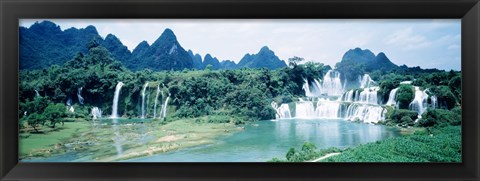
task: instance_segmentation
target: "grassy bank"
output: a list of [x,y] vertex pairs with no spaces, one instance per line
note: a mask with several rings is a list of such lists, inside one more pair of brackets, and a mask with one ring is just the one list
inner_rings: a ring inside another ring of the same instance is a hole
[[425,128],[420,129],[416,128],[412,129],[413,133],[404,135],[400,137],[391,138],[346,149],[330,148],[317,150],[315,146],[311,143],[305,143],[299,151],[292,147],[286,154],[285,159],[274,158],[269,162],[302,162],[315,160],[318,162],[461,162],[461,126],[445,126],[447,127]]
[[418,131],[411,135],[388,139],[372,143],[365,144],[354,148],[344,150],[340,155],[329,157],[321,162],[461,162],[461,126],[449,126],[447,127],[430,129],[425,131]]
[[55,128],[43,127],[42,132],[38,133],[32,132],[25,132],[19,134],[19,150],[20,158],[24,157],[33,156],[49,155],[51,153],[57,152],[57,149],[66,141],[77,136],[81,133],[87,131],[91,126],[88,122],[82,121],[84,122],[67,122],[62,126],[58,126]]
[[227,123],[217,123],[199,122],[198,119],[183,119],[165,123],[166,122],[155,121],[139,123],[113,125],[102,123],[96,123],[84,121],[72,122],[66,122],[64,126],[60,126],[54,130],[44,130],[43,133],[20,133],[20,159],[50,157],[60,153],[73,152],[78,152],[87,157],[92,161],[115,161],[128,159],[181,149],[194,146],[213,143],[218,138],[222,136],[227,136],[241,130],[233,124]]

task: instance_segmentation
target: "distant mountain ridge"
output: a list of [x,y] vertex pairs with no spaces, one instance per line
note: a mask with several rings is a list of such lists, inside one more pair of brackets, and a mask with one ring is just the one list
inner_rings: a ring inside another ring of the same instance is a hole
[[335,68],[343,74],[350,80],[356,80],[357,76],[362,74],[366,72],[369,72],[377,70],[382,71],[389,71],[398,68],[398,66],[392,62],[390,60],[382,51],[376,55],[368,49],[363,50],[359,47],[352,49],[348,50],[343,56],[341,61],[336,64]]
[[187,52],[179,43],[174,33],[171,29],[166,29],[154,43],[150,45],[145,41],[140,42],[131,52],[115,35],[109,34],[103,39],[98,33],[95,27],[90,25],[82,29],[70,28],[62,31],[59,26],[50,21],[41,21],[33,24],[30,28],[20,27],[20,69],[37,69],[46,68],[53,65],[61,65],[74,57],[79,52],[86,54],[87,50],[86,44],[93,40],[108,50],[114,58],[118,60],[128,68],[132,70],[141,70],[147,68],[153,70],[175,70],[192,69],[203,70],[210,64],[214,70],[221,69],[254,68],[266,68],[273,69],[286,67],[286,63],[278,58],[268,47],[264,47],[255,55],[246,54],[238,64],[230,60],[220,60],[207,53],[203,59],[199,54],[195,54],[190,50]]

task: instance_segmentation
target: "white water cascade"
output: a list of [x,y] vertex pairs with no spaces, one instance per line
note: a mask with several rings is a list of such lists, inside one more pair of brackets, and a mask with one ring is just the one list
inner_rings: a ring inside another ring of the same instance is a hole
[[421,116],[426,109],[427,105],[427,101],[428,95],[426,92],[426,90],[422,91],[419,87],[415,86],[414,85],[415,91],[415,96],[413,100],[409,105],[410,110],[416,111],[418,113],[418,117],[421,118]]
[[38,97],[40,97],[40,95],[38,91],[39,90],[35,90],[37,98]]
[[340,102],[327,100],[322,98],[317,102],[317,106],[315,110],[315,116],[321,118],[335,119],[339,118],[339,116]]
[[379,87],[369,87],[371,88],[366,88],[362,90],[361,89],[353,90],[348,91],[343,94],[340,98],[341,101],[355,103],[359,103],[372,104],[377,105],[379,102],[378,97],[378,93]]
[[438,106],[438,98],[436,96],[432,96],[430,97],[431,101],[431,104],[432,108],[437,108]]
[[302,87],[306,94],[306,97],[318,97],[322,95],[333,96],[337,96],[342,94],[344,90],[345,85],[346,84],[342,85],[339,72],[333,70],[329,70],[324,76],[322,81],[315,79],[311,82],[310,82],[306,79],[304,79],[304,83],[303,87]]
[[309,97],[317,97],[321,95],[322,94],[321,89],[322,91],[322,86],[320,82],[320,81],[315,79],[311,87],[310,84],[308,80],[306,79],[304,79],[304,83],[303,87],[302,87],[305,92],[306,96]]
[[143,87],[142,94],[142,114],[141,118],[144,119],[145,117],[145,97],[146,89],[148,85],[148,82],[146,82]]
[[342,83],[341,84],[340,73],[338,72],[333,70],[329,70],[325,75],[323,79],[322,87],[321,92],[322,90],[322,94],[326,94],[329,96],[335,96],[342,95],[342,94],[344,91]]
[[93,119],[98,119],[102,117],[102,111],[97,107],[93,107],[91,113],[93,117]]
[[296,102],[296,111],[295,118],[315,118],[315,110],[312,101],[298,101],[300,102]]
[[375,81],[373,81],[369,75],[370,74],[364,74],[363,76],[359,76],[360,88],[368,88],[372,86],[375,86]]
[[157,85],[157,90],[155,99],[154,108],[154,114],[153,118],[155,119],[156,118],[157,108],[158,99],[160,91],[159,85]]
[[387,105],[393,106],[395,107],[397,106],[396,95],[396,94],[398,90],[398,88],[395,88],[391,90],[389,94],[389,98],[386,104]]
[[281,104],[279,108],[278,105],[276,102],[272,102],[271,105],[276,111],[277,112],[276,117],[278,119],[285,119],[292,118],[289,106],[288,104]]
[[78,88],[77,93],[77,95],[79,103],[83,105],[84,103],[84,99],[81,95],[81,93],[83,89],[83,87],[79,87],[81,88]]
[[164,118],[167,116],[167,110],[168,102],[170,97],[170,93],[169,95],[166,99],[162,108],[162,113],[161,117]]
[[117,112],[119,96],[121,89],[124,84],[122,82],[118,82],[120,83],[117,83],[115,91],[114,96],[112,107],[112,111],[111,118],[116,118],[118,117]]

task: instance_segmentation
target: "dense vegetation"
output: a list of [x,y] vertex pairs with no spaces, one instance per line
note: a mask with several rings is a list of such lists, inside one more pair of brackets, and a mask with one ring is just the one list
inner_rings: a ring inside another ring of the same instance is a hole
[[[277,70],[259,69],[223,70],[215,71],[208,67],[203,71],[172,71],[154,72],[148,69],[135,72],[130,71],[119,62],[115,60],[108,50],[101,46],[95,41],[90,41],[87,46],[89,50],[86,54],[80,53],[62,66],[52,66],[47,69],[37,70],[21,70],[20,75],[21,83],[19,92],[20,96],[20,107],[19,116],[33,127],[46,124],[54,126],[57,121],[45,116],[48,106],[57,104],[55,108],[64,112],[68,109],[65,105],[72,106],[76,111],[70,115],[64,114],[58,114],[58,119],[69,117],[90,117],[89,113],[93,105],[100,108],[105,112],[112,112],[111,104],[115,87],[118,82],[123,82],[124,84],[119,105],[119,115],[127,117],[137,117],[141,99],[142,85],[149,81],[151,86],[159,86],[165,94],[164,96],[171,95],[170,105],[175,108],[171,119],[189,118],[204,116],[215,116],[222,119],[211,119],[220,122],[239,122],[271,119],[275,117],[275,112],[270,105],[273,99],[279,102],[291,102],[294,97],[305,95],[302,86],[305,79],[317,79],[331,68],[322,64],[310,62],[300,65],[296,62],[290,67]],[[77,95],[79,91],[85,100],[80,101]],[[229,117],[225,115],[235,115]]]

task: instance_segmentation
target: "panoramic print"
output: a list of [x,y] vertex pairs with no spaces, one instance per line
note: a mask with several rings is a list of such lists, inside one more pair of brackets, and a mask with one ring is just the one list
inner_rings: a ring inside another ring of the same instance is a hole
[[449,19],[421,20],[273,20],[263,19],[253,20],[148,19],[19,19],[19,95],[18,100],[19,162],[434,162],[462,162],[462,142],[461,37],[460,20]]

